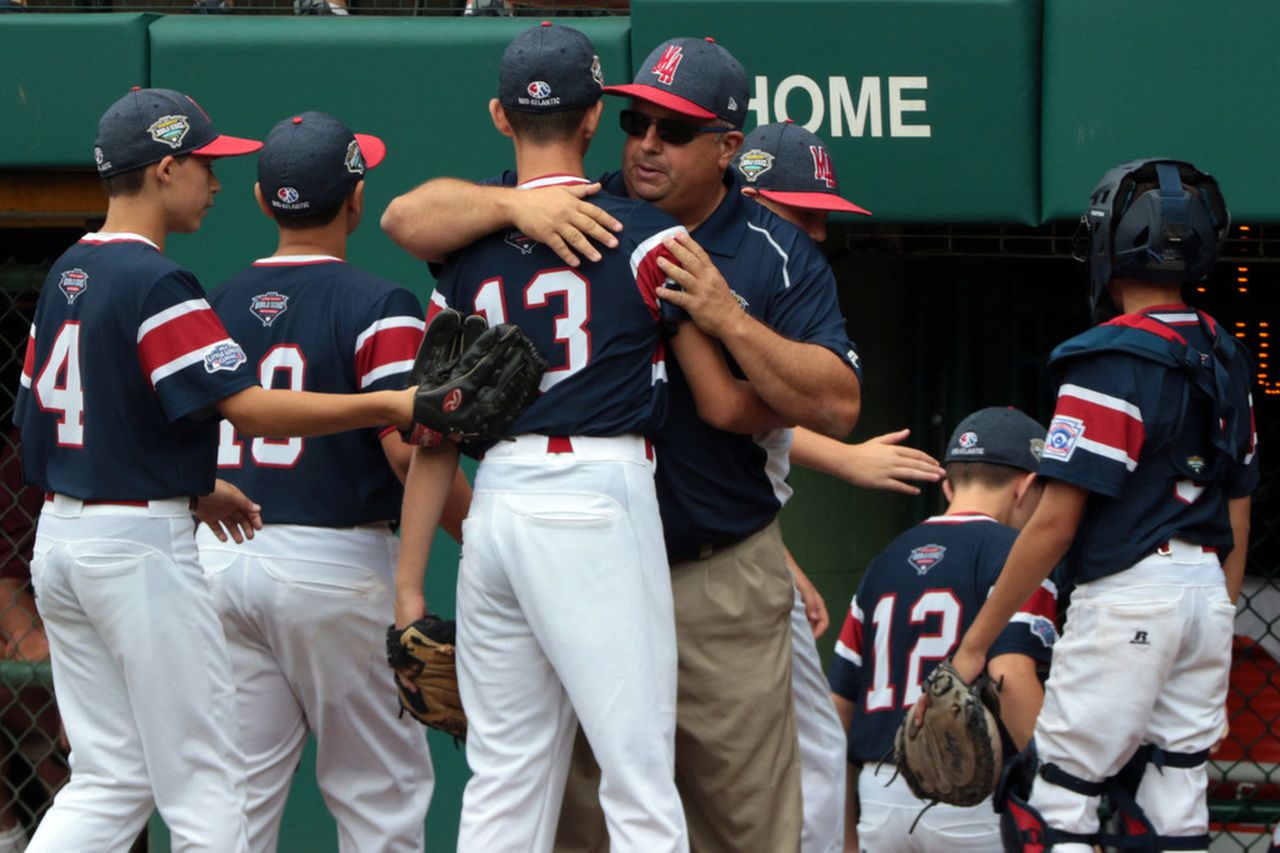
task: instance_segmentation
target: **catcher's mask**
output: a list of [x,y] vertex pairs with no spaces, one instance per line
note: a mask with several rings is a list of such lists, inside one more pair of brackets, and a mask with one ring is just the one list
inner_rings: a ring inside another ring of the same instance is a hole
[[1105,291],[1112,278],[1127,278],[1166,284],[1195,284],[1207,277],[1229,232],[1230,216],[1216,180],[1184,161],[1158,158],[1125,162],[1107,172],[1095,187],[1074,239],[1075,259],[1089,263],[1089,304],[1096,323],[1116,311]]

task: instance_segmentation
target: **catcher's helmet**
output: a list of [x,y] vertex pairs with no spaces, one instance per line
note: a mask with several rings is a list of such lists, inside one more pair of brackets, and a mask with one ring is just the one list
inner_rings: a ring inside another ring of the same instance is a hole
[[1087,212],[1082,216],[1077,243],[1077,258],[1089,262],[1090,304],[1095,313],[1109,281],[1116,277],[1169,284],[1196,283],[1208,276],[1228,232],[1230,217],[1216,180],[1184,161],[1159,158],[1126,162],[1108,171],[1094,188]]

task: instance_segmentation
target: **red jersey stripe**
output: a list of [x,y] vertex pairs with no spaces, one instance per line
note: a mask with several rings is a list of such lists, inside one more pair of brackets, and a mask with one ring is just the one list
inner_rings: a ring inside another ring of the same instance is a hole
[[1058,399],[1054,415],[1080,419],[1085,424],[1084,437],[1092,441],[1122,452],[1132,459],[1138,458],[1145,440],[1145,431],[1141,420],[1130,412],[1117,409],[1104,394],[1090,395],[1087,390],[1073,386],[1064,386]]
[[229,338],[229,334],[213,310],[206,305],[202,308],[179,314],[146,331],[138,342],[138,352],[145,374],[149,377],[163,366],[179,359],[193,355],[218,342]]
[[361,388],[383,375],[380,370],[394,364],[413,361],[420,345],[423,335],[423,331],[415,326],[404,325],[382,329],[365,339],[355,355],[356,373]]

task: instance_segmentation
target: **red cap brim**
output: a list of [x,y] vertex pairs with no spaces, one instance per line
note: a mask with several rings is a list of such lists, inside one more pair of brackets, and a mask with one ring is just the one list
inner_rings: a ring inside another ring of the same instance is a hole
[[208,157],[221,157],[246,155],[256,152],[263,147],[263,142],[226,135],[219,135],[209,143],[190,152],[197,155]]
[[355,133],[354,135],[360,148],[361,154],[367,169],[372,169],[376,167],[385,159],[386,151],[386,145],[380,138],[367,134]]
[[758,193],[768,199],[788,206],[806,209],[847,212],[871,216],[871,212],[837,195],[819,192],[790,192],[760,189]]
[[686,99],[659,88],[643,84],[629,84],[616,86],[605,86],[602,91],[607,94],[627,96],[643,100],[674,111],[683,115],[699,119],[710,120],[717,118],[715,114]]

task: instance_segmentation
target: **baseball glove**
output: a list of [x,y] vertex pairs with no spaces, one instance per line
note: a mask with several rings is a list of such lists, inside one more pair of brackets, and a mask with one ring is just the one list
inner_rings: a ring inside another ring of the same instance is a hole
[[895,761],[900,772],[914,795],[925,801],[940,801],[959,806],[975,806],[993,793],[1002,767],[1002,742],[998,725],[999,701],[995,685],[984,674],[972,685],[966,684],[948,660],[940,663],[922,685],[929,699],[921,725],[916,726],[913,712],[908,711],[895,737]]
[[455,658],[456,625],[453,620],[444,621],[433,615],[428,615],[400,630],[393,625],[387,628],[386,641],[388,662],[395,672],[395,681],[402,713],[407,712],[424,725],[446,732],[458,740],[466,740],[467,724],[458,689]]
[[414,426],[404,438],[409,443],[436,447],[448,436],[474,447],[493,443],[534,398],[547,363],[517,325],[503,324],[490,328],[482,317],[475,315],[463,319],[457,311],[441,311],[428,327],[410,375],[410,383],[420,377],[414,404]]

